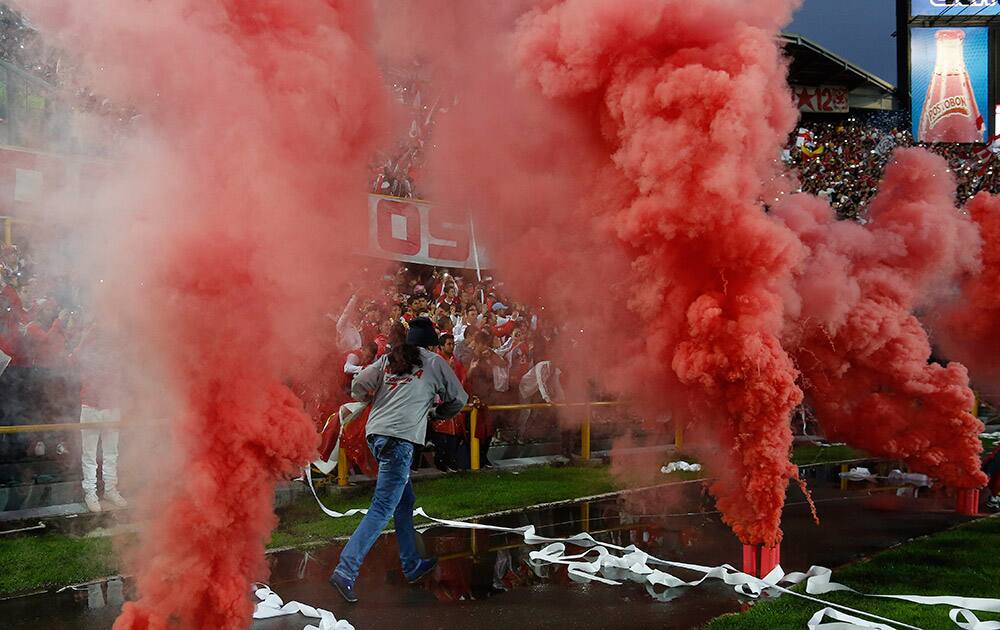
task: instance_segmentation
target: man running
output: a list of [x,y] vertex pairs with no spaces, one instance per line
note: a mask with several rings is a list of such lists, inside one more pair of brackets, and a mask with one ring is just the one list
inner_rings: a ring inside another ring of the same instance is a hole
[[[415,583],[432,571],[438,562],[435,558],[421,559],[416,548],[416,534],[412,519],[415,497],[410,479],[410,467],[415,447],[424,443],[429,418],[450,418],[459,412],[469,398],[455,374],[443,358],[426,348],[440,344],[431,321],[423,316],[411,320],[405,343],[392,348],[390,352],[360,372],[352,383],[352,395],[356,400],[372,403],[366,431],[368,444],[379,465],[376,487],[370,508],[343,550],[338,564],[330,578],[330,583],[350,603],[359,601],[353,588],[363,560],[391,518],[394,518],[403,574],[410,583]],[[442,402],[432,410],[436,397]]]

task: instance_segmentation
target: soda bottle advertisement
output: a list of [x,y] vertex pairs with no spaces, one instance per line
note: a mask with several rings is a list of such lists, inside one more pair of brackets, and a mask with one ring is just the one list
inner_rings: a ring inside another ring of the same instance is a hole
[[985,116],[988,112],[988,91],[989,49],[988,28],[912,28],[911,33],[911,91],[913,134],[918,141],[930,143],[963,143],[984,142],[986,132]]

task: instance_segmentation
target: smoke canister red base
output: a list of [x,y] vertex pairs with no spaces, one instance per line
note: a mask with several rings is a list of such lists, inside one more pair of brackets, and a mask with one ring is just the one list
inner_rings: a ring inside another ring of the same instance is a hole
[[780,563],[780,545],[776,545],[772,547],[765,547],[762,545],[757,545],[743,544],[743,572],[756,577],[764,577],[776,566]]
[[962,489],[958,491],[957,497],[956,510],[959,514],[974,516],[978,514],[978,510],[980,494],[980,489]]

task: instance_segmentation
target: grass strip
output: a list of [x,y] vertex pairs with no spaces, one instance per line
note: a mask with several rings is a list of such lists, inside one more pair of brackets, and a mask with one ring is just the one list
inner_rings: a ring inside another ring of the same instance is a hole
[[0,596],[74,584],[117,573],[117,559],[112,549],[112,541],[107,538],[75,538],[60,534],[49,533],[44,535],[0,540]]
[[[452,519],[612,492],[623,488],[605,467],[535,467],[514,471],[482,471],[478,473],[462,473],[414,483],[418,506],[423,506],[428,513],[441,518]],[[270,547],[300,546],[351,534],[360,521],[360,517],[329,518],[319,512],[312,496],[298,498],[291,506],[281,511],[281,522],[271,537]],[[364,494],[341,500],[323,498],[327,507],[342,512],[348,509],[369,507],[372,492],[369,488]]]
[[[456,518],[606,493],[621,489],[606,467],[582,467],[527,468],[516,472],[490,472],[458,474],[431,480],[418,480],[414,482],[418,503],[430,513],[445,518]],[[0,597],[80,583],[119,573],[118,559],[111,538],[80,538],[51,533],[43,535],[0,539]],[[321,514],[311,494],[300,498],[279,513],[280,521],[268,546],[274,548],[321,543],[335,537],[351,534],[360,518],[333,519]],[[371,487],[359,489],[359,494],[343,499],[329,497],[323,498],[328,507],[342,511],[354,507],[366,507],[370,504]]]
[[[1000,518],[984,518],[953,529],[916,540],[878,554],[869,559],[834,572],[834,580],[864,593],[874,594],[941,595],[1000,598],[1000,554],[995,553],[1000,536]],[[786,595],[776,599],[759,601],[748,612],[722,616],[705,625],[703,630],[803,629],[807,627],[807,621],[821,606],[793,596]],[[841,592],[820,596],[823,599],[929,630],[943,629],[954,630],[956,626],[948,618],[949,606],[926,606],[900,601],[866,597]],[[980,620],[1000,620],[1000,614],[975,613]]]
[[869,457],[865,452],[843,445],[835,445],[826,447],[809,444],[801,444],[793,447],[792,454],[792,463],[800,466],[805,465],[818,464],[857,459],[863,459]]

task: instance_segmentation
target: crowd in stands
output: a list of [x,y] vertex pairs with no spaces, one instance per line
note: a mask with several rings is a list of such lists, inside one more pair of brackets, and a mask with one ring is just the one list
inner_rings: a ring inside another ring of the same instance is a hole
[[[568,374],[551,359],[561,323],[545,320],[543,312],[507,293],[503,284],[470,271],[397,264],[392,272],[353,288],[349,301],[331,313],[331,352],[318,378],[292,383],[320,430],[348,397],[352,377],[404,339],[410,321],[419,316],[431,319],[443,344],[437,349],[460,378],[478,412],[474,434],[480,440],[480,464],[490,467],[489,448],[496,439],[513,445],[559,428],[552,412],[532,410],[501,414],[486,411],[485,405],[562,401]],[[115,420],[121,412],[113,381],[120,367],[95,363],[93,356],[110,356],[108,335],[81,308],[82,299],[71,280],[46,273],[23,246],[0,246],[0,425]],[[782,158],[797,178],[799,190],[826,197],[841,218],[863,222],[893,148],[915,145],[906,115],[898,112],[867,116],[804,120],[790,137]],[[406,128],[400,140],[372,156],[368,189],[374,193],[406,198],[424,198],[423,169],[438,119],[457,103],[437,89],[424,67],[416,64],[407,68],[383,68],[388,85],[405,114]],[[115,134],[128,132],[138,112],[105,100],[76,82],[77,71],[58,49],[48,47],[17,13],[0,3],[0,58],[56,88],[44,97],[44,129],[60,129],[56,119],[70,120],[76,113],[97,114]],[[24,482],[23,472],[6,465],[48,459],[80,476],[88,507],[97,512],[97,444],[101,444],[104,496],[117,506],[125,503],[116,488],[117,431],[86,430],[81,432],[0,435],[0,486]],[[1000,193],[1000,166],[994,152],[979,145],[927,145],[928,149],[943,156],[958,180],[957,203],[982,190]],[[434,445],[434,464],[445,471],[469,467],[469,441],[473,434],[468,413],[431,424],[427,441]],[[370,474],[372,462],[364,442],[363,421],[344,428],[344,444],[353,468]],[[803,408],[794,419],[806,434],[814,432],[815,422]],[[571,432],[561,433],[564,454],[572,448]],[[38,468],[32,476],[37,480],[50,469]]]
[[[554,418],[538,412],[522,411],[498,424],[484,406],[533,402],[557,402],[563,400],[562,371],[549,360],[549,348],[559,330],[538,316],[540,312],[504,293],[503,285],[488,278],[479,281],[473,272],[452,271],[417,265],[399,265],[397,271],[356,291],[341,312],[327,314],[336,324],[337,348],[322,373],[338,368],[343,376],[335,383],[323,377],[310,384],[300,384],[298,392],[320,427],[340,404],[348,401],[352,377],[404,339],[410,321],[420,316],[431,320],[442,342],[437,350],[453,368],[469,394],[471,404],[480,408],[475,434],[480,441],[481,465],[490,467],[488,452],[495,434],[508,443],[520,443],[533,437],[541,425],[552,430]],[[453,418],[431,423],[429,439],[435,446],[435,464],[444,471],[468,468],[468,441],[472,430],[466,413]],[[363,433],[357,425],[345,427],[345,451],[362,472],[370,464],[363,443]]]
[[420,170],[424,163],[438,117],[448,111],[455,103],[435,88],[426,71],[419,63],[407,68],[388,68],[384,70],[390,92],[394,95],[408,124],[402,137],[387,150],[380,150],[374,155],[370,164],[370,192],[404,198],[425,198],[418,186]]
[[[110,326],[82,314],[79,292],[70,278],[46,274],[25,250],[11,244],[0,247],[0,425],[54,424],[120,420],[123,395],[121,349]],[[97,495],[98,448],[103,452],[101,469],[105,500],[121,508],[127,503],[117,490],[117,459],[118,431],[112,427],[72,432],[17,433],[0,435],[0,487],[47,479],[80,479],[89,510],[102,511]]]
[[981,144],[924,144],[915,142],[909,128],[908,121],[899,116],[870,119],[851,118],[824,122],[803,122],[787,144],[783,159],[798,176],[801,190],[827,198],[842,219],[863,221],[893,149],[899,147],[921,146],[944,157],[958,181],[957,203],[962,203],[980,191],[1000,192],[1000,164],[994,152],[987,149]]
[[57,47],[49,45],[27,20],[10,7],[0,3],[0,59],[17,70],[4,73],[5,89],[0,95],[0,143],[63,152],[112,157],[119,141],[130,136],[139,117],[137,109],[127,104],[117,103],[94,92],[90,86],[80,82],[85,73],[80,72],[77,59]]

